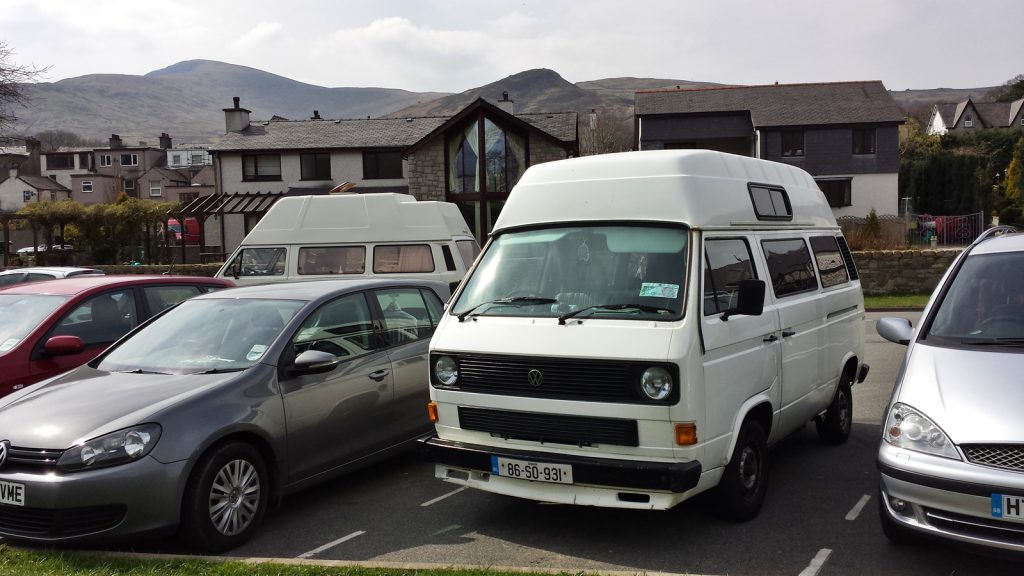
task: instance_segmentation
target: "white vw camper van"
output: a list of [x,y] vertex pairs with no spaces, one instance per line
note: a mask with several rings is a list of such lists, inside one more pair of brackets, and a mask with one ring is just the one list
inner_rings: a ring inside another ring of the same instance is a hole
[[391,193],[367,193],[338,195],[285,197],[276,202],[248,234],[216,275],[242,285],[348,277],[387,275],[445,281],[454,288],[461,280],[479,252],[479,246],[458,208],[451,203],[431,201],[418,202],[413,196]]
[[717,489],[722,515],[739,521],[757,515],[765,494],[768,446],[812,421],[826,444],[843,444],[851,432],[852,384],[865,378],[862,292],[850,251],[824,197],[809,174],[791,166],[716,152],[694,151],[631,152],[558,161],[529,167],[511,194],[478,261],[451,302],[431,341],[431,413],[437,433],[422,444],[440,479],[474,488],[542,501],[627,508],[667,509],[700,492]]

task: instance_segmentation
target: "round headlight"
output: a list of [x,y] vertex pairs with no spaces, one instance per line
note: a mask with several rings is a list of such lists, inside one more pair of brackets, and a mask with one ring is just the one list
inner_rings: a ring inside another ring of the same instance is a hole
[[665,368],[659,367],[650,367],[643,372],[640,382],[640,388],[644,395],[648,398],[656,401],[663,400],[671,394],[673,389],[673,383],[671,375]]
[[436,359],[434,363],[434,374],[438,382],[449,387],[457,383],[459,375],[457,363],[454,358],[447,356],[441,356]]

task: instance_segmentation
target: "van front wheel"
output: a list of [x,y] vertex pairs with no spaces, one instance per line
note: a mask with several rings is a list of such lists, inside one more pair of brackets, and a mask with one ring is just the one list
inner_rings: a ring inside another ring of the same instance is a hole
[[815,419],[816,428],[820,439],[827,444],[838,445],[845,443],[851,434],[853,404],[851,390],[851,379],[845,371],[841,377],[834,397],[831,403],[824,413]]
[[741,427],[732,456],[724,471],[722,479],[716,489],[720,515],[728,520],[745,521],[754,518],[759,513],[766,493],[767,481],[767,458],[768,452],[766,435],[759,423],[749,419]]

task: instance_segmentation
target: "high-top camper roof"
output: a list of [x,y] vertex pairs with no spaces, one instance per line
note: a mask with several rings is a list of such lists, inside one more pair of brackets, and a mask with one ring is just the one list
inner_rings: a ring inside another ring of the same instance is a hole
[[450,203],[431,201],[418,201],[412,196],[393,193],[368,193],[320,196],[299,196],[282,198],[274,204],[243,241],[243,245],[264,245],[300,243],[307,244],[335,244],[360,242],[414,242],[450,240],[454,236],[473,237],[471,232],[458,208]]
[[[823,194],[808,172],[785,164],[706,150],[666,150],[617,153],[576,158],[534,165],[528,169],[513,190],[494,227],[494,232],[516,227],[548,223],[616,220],[683,223],[694,228],[769,226],[837,227],[835,218]],[[760,184],[785,188],[792,207],[792,219],[788,221],[758,221],[747,184]]]

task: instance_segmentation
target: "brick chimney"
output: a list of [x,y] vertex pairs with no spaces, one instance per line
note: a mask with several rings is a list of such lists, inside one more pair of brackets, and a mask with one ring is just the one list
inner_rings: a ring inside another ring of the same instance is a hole
[[509,99],[509,95],[507,91],[502,91],[502,100],[498,101],[497,104],[501,109],[510,114],[514,114],[514,101]]
[[225,116],[225,133],[236,132],[240,132],[246,129],[249,125],[249,116],[251,111],[240,107],[240,97],[235,96],[233,99],[233,107],[223,109]]
[[159,140],[159,145],[161,149],[167,150],[172,148],[172,138],[166,133],[161,133]]
[[121,137],[117,134],[111,134],[108,145],[110,149],[114,150],[115,149],[119,149],[123,148],[123,143]]

